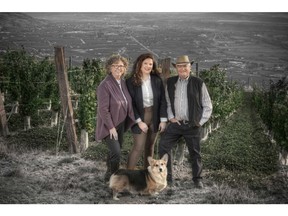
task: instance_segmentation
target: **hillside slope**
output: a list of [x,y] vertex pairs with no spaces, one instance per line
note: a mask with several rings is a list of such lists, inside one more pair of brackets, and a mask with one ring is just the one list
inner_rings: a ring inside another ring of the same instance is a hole
[[[113,201],[111,192],[103,180],[105,169],[105,157],[93,160],[85,159],[80,155],[70,155],[64,152],[57,155],[53,152],[36,150],[25,152],[18,152],[22,148],[16,146],[12,147],[11,139],[0,139],[0,203],[15,204],[41,203],[54,204],[135,204],[192,204],[215,203],[233,204],[270,203],[287,203],[288,195],[287,167],[281,167],[278,171],[273,170],[277,164],[273,164],[273,160],[267,160],[267,155],[261,153],[265,146],[270,145],[263,132],[263,126],[254,109],[247,101],[240,110],[224,123],[218,131],[213,133],[208,142],[202,144],[204,165],[204,190],[194,188],[191,179],[191,171],[187,159],[180,165],[174,166],[175,182],[174,187],[169,187],[155,197],[132,195],[127,193],[120,195],[120,201]],[[248,160],[249,164],[254,163],[247,153],[247,159],[243,147],[247,144],[251,144],[249,152],[258,152],[256,167],[264,164],[273,169],[270,173],[259,170],[253,171],[253,166],[248,168],[248,172],[239,172],[239,166],[234,170],[228,169],[228,165],[219,169],[211,169],[217,165],[222,167],[225,161],[216,164],[208,150],[208,146],[215,149],[214,155],[218,157],[221,149],[228,154],[239,151],[235,156],[236,163],[231,167],[238,165],[245,164],[245,160]],[[125,159],[128,155],[122,154],[122,166],[125,166]],[[87,151],[86,155],[92,153],[93,148],[97,151],[97,145]],[[22,144],[30,141],[19,138],[18,142]],[[234,143],[233,152],[228,143]],[[266,164],[270,161],[272,166]]]
[[15,31],[15,30],[19,31],[24,30],[28,28],[33,28],[38,27],[47,23],[46,21],[35,18],[24,13],[10,13],[6,12],[4,13],[0,13],[0,31]]

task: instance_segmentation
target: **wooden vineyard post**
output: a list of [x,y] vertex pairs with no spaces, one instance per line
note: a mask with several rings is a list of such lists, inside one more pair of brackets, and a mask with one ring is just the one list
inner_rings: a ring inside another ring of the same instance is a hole
[[171,60],[170,58],[166,58],[164,59],[163,59],[159,61],[159,65],[161,69],[161,74],[163,81],[165,87],[166,85],[167,78],[171,77],[170,76],[170,68]]
[[3,100],[2,99],[2,95],[0,90],[0,134],[1,134],[5,137],[9,135],[9,131],[8,127],[7,122],[6,114]]
[[199,71],[198,66],[198,62],[195,63],[196,67],[196,76],[199,77]]
[[65,66],[65,62],[64,47],[54,47],[55,51],[55,61],[56,67],[57,77],[59,88],[61,103],[64,119],[67,119],[64,122],[66,130],[67,140],[69,144],[69,149],[71,153],[79,153],[80,150],[79,145],[77,140],[77,136],[75,126],[75,122],[73,116],[73,109],[69,92],[69,86],[68,79],[67,70]]

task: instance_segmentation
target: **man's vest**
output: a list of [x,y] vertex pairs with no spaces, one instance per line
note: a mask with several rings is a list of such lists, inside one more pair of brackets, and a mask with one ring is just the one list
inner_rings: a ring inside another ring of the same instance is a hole
[[[200,126],[199,122],[202,116],[203,111],[202,102],[202,88],[203,82],[200,78],[196,77],[190,75],[188,79],[187,89],[188,105],[189,121],[192,125],[193,126]],[[170,99],[172,111],[175,117],[175,109],[174,105],[175,97],[175,92],[176,84],[179,78],[179,76],[175,76],[167,79],[167,86],[168,94]]]

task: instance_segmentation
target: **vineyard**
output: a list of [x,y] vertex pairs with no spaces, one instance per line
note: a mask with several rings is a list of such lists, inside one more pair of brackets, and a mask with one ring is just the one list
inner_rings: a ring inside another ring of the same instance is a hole
[[[73,67],[68,63],[66,67],[69,84],[69,94],[73,107],[73,118],[75,122],[76,134],[80,138],[77,143],[81,152],[73,156],[67,136],[66,129],[67,110],[63,110],[61,102],[55,62],[51,58],[38,59],[26,52],[24,47],[20,50],[9,50],[0,56],[0,88],[4,111],[1,109],[1,122],[0,159],[4,160],[10,158],[9,154],[14,151],[18,153],[41,151],[48,151],[53,155],[61,155],[70,152],[70,156],[60,164],[69,164],[71,167],[76,160],[81,164],[83,160],[99,162],[105,160],[107,150],[104,144],[94,142],[94,132],[97,119],[96,118],[97,100],[95,90],[105,75],[102,59],[88,59],[83,60],[82,66]],[[209,198],[212,203],[257,203],[257,201],[247,199],[234,201],[231,194],[230,200],[226,200],[222,197],[215,197],[215,190],[220,190],[219,195],[221,194],[221,182],[230,186],[223,186],[225,190],[247,183],[249,187],[259,190],[260,179],[272,175],[285,167],[287,161],[288,141],[288,78],[284,77],[277,82],[271,82],[269,87],[254,86],[251,92],[244,91],[244,87],[238,83],[227,79],[226,71],[216,64],[209,69],[203,70],[198,73],[206,84],[213,103],[213,113],[209,121],[204,125],[202,137],[203,147],[203,159],[209,181],[219,182],[220,186],[209,191],[213,196]],[[124,165],[132,143],[131,135],[128,131],[126,135],[122,162]],[[251,127],[244,124],[242,120],[260,122]],[[13,175],[22,176],[16,172],[8,174],[1,170],[2,178]],[[284,198],[276,201],[282,204],[287,196],[280,187],[280,193]],[[245,110],[250,107],[254,111],[252,115],[247,114]],[[243,142],[239,145],[239,137],[235,142],[235,138],[241,135]],[[229,135],[225,135],[224,131],[230,129]],[[237,117],[245,112],[245,117]],[[258,179],[258,183],[253,182],[253,179]],[[176,73],[171,69],[170,74]],[[16,202],[25,203],[25,200]],[[99,183],[102,188],[106,186]],[[233,126],[230,121],[235,121]],[[153,203],[155,200],[147,200]],[[5,202],[2,197],[1,202]],[[100,172],[100,168],[96,168]]]
[[268,90],[264,90],[259,88],[260,87],[255,86],[253,94],[253,101],[261,117],[267,128],[267,132],[270,137],[272,141],[276,141],[280,148],[283,155],[287,155],[288,147],[288,121],[287,117],[288,111],[288,78],[287,76],[276,82],[271,82]]
[[[17,117],[24,122],[16,125],[22,125],[22,129],[27,130],[31,128],[31,123],[34,127],[40,124],[39,120],[50,114],[51,122],[43,123],[46,125],[56,126],[62,123],[65,117],[60,113],[61,106],[59,91],[54,62],[46,58],[40,61],[29,55],[24,48],[19,51],[8,51],[2,56],[0,68],[1,74],[1,91],[8,119]],[[68,67],[69,87],[71,99],[73,103],[74,117],[77,123],[77,128],[78,134],[82,130],[88,132],[90,140],[93,139],[95,129],[97,100],[95,96],[95,92],[97,87],[105,75],[102,63],[100,59],[85,59],[82,64],[82,67]],[[219,65],[215,65],[209,70],[205,70],[200,73],[200,77],[204,80],[207,85],[213,101],[213,114],[207,125],[206,132],[202,135],[206,137],[213,130],[219,128],[220,121],[226,118],[234,112],[241,103],[242,97],[242,92],[241,87],[235,82],[227,82],[226,73],[220,69]],[[21,128],[15,128],[11,119],[8,123],[8,127],[12,132]]]
[[[59,90],[59,86],[57,82],[56,71],[54,62],[46,58],[40,62],[33,57],[28,55],[24,49],[17,51],[8,51],[1,60],[1,90],[3,98],[5,94],[5,110],[8,114],[8,127],[11,133],[18,130],[28,130],[32,127],[43,126],[57,126],[59,129],[57,137],[57,145],[60,145],[63,135],[65,120],[67,113],[63,112],[60,99]],[[95,128],[96,114],[96,100],[95,93],[96,87],[105,76],[101,64],[100,60],[94,60],[84,59],[82,68],[76,67],[72,68],[68,68],[68,72],[70,85],[70,95],[73,103],[74,115],[73,117],[77,123],[77,132],[84,130],[92,136]],[[14,118],[17,123],[12,123]]]

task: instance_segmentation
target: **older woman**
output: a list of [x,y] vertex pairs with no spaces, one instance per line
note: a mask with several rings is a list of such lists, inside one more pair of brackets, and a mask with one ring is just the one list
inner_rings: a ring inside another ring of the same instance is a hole
[[96,140],[98,141],[105,140],[109,149],[109,153],[107,157],[107,171],[105,175],[105,181],[108,181],[113,173],[119,169],[121,150],[124,132],[132,126],[135,122],[131,98],[123,78],[128,66],[128,62],[126,58],[118,55],[112,55],[107,61],[105,67],[107,75],[103,81],[99,85],[97,89],[97,96],[98,106],[97,113]]

